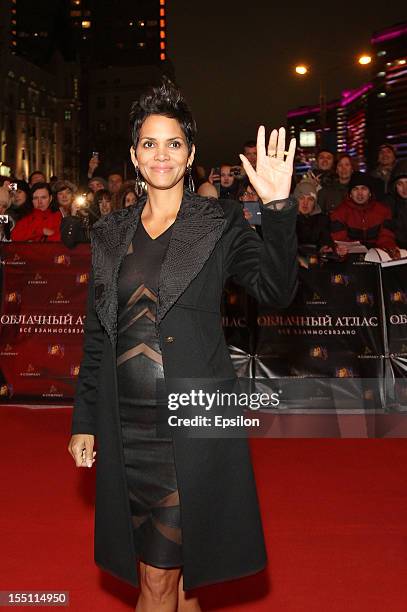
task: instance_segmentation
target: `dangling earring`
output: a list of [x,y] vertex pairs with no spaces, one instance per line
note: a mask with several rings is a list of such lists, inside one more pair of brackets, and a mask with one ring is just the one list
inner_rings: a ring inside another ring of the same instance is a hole
[[138,199],[144,194],[144,188],[141,179],[140,171],[138,165],[136,168],[136,179],[135,192]]
[[192,166],[190,165],[187,166],[188,180],[188,189],[192,192],[196,191],[195,190],[195,186],[192,175]]

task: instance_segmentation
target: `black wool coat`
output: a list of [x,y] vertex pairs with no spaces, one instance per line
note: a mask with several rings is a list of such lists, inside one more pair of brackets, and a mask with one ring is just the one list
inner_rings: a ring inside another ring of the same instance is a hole
[[[232,379],[236,377],[223,334],[220,309],[223,287],[227,278],[231,277],[262,303],[285,308],[292,299],[296,290],[297,268],[295,227],[297,212],[295,203],[290,201],[281,211],[264,208],[262,217],[264,242],[250,227],[236,202],[202,198],[186,190],[175,221],[159,279],[156,325],[162,352],[164,377],[216,378],[221,377]],[[94,224],[92,235],[92,269],[88,300],[83,355],[75,397],[71,433],[95,434],[97,442],[94,560],[101,568],[138,587],[137,568],[124,463],[119,412],[116,365],[117,317],[118,302],[117,283],[120,265],[127,252],[139,222],[145,198],[133,206],[110,214]],[[184,590],[252,574],[262,569],[266,563],[266,552],[247,438],[196,438],[173,436],[174,453],[181,510]]]

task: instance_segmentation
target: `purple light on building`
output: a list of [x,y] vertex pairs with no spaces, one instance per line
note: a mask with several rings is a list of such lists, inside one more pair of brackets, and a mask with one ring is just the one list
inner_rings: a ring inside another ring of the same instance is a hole
[[320,108],[319,106],[306,106],[290,111],[287,113],[287,117],[293,117],[305,115],[315,113],[315,112],[319,112]]
[[371,43],[376,44],[390,40],[399,37],[403,35],[407,35],[407,25],[403,26],[395,26],[388,29],[380,32],[374,35],[371,39]]
[[344,90],[342,93],[341,105],[342,107],[346,106],[364,94],[371,90],[373,86],[370,82],[358,88],[353,90]]
[[[287,117],[293,117],[302,116],[306,115],[320,112],[320,106],[319,105],[315,106],[305,106],[292,110],[287,113]],[[330,110],[338,106],[338,101],[334,101],[327,104],[326,109]]]

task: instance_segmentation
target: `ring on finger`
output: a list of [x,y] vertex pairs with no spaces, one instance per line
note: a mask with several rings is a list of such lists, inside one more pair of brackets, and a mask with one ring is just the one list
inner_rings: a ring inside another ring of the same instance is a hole
[[[269,157],[272,157],[277,158],[278,154],[278,152],[272,154],[268,154]],[[285,155],[288,155],[289,152],[287,151],[283,151],[284,156]]]

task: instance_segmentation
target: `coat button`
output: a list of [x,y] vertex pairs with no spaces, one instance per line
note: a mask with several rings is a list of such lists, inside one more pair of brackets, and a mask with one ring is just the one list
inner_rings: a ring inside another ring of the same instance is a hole
[[174,336],[168,336],[166,337],[165,338],[165,342],[170,343],[174,342],[175,338]]

